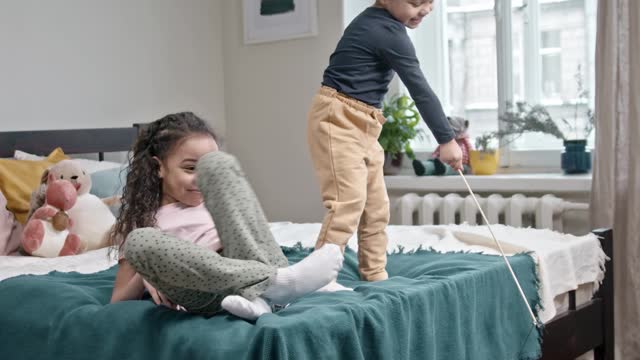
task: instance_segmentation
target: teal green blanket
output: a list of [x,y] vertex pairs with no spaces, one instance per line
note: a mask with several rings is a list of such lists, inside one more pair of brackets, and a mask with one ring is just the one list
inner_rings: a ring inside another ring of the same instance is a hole
[[[347,252],[344,268],[338,277],[341,283],[355,288],[355,292],[315,293],[302,298],[275,314],[264,315],[254,323],[241,320],[225,313],[209,318],[173,311],[153,305],[151,301],[131,301],[109,304],[116,268],[93,274],[65,273],[54,272],[43,276],[20,276],[0,282],[0,359],[14,360],[23,359],[235,359],[475,359],[537,359],[540,355],[540,338],[501,257],[466,253],[438,253],[426,250],[391,254],[388,259],[389,280],[376,283],[358,282],[356,258],[352,251]],[[531,304],[539,304],[534,262],[527,254],[509,258]],[[299,247],[284,249],[291,262],[296,262],[310,250]]]

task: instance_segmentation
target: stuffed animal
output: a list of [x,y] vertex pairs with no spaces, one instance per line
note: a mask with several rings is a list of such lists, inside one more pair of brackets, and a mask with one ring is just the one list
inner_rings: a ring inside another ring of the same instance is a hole
[[[447,117],[448,120],[454,132],[456,141],[462,150],[463,158],[463,173],[467,174],[471,172],[470,169],[469,153],[472,148],[467,131],[469,126],[468,120],[460,117]],[[431,159],[424,161],[414,159],[412,163],[415,174],[419,176],[428,175],[454,175],[458,173],[448,165],[439,160],[440,150],[440,146],[438,146],[433,153]]]
[[[79,184],[83,185],[78,187],[81,193],[89,193],[91,186],[91,179],[77,162],[70,160],[62,160],[42,173],[39,187],[31,194],[30,203],[30,209],[27,218],[28,219],[32,216],[33,212],[45,204],[45,195],[47,188],[47,182],[50,174],[53,174],[54,179],[65,179],[71,181],[74,186]],[[113,196],[101,200],[108,206],[118,205],[119,201],[119,196]]]
[[21,242],[23,250],[31,255],[43,257],[52,257],[76,254],[80,252],[81,242],[77,235],[68,230],[72,227],[73,222],[66,211],[75,205],[77,198],[77,192],[72,183],[66,180],[56,180],[51,176],[48,182],[49,184],[45,193],[46,201],[44,205],[35,211],[23,230]]
[[45,202],[42,198],[42,193],[49,194],[48,188],[52,180],[67,180],[76,190],[77,198],[74,205],[66,210],[72,224],[71,230],[79,239],[80,243],[79,252],[83,252],[108,246],[108,234],[115,222],[115,218],[106,204],[114,204],[114,197],[103,201],[94,195],[89,193],[92,184],[91,178],[78,163],[71,160],[63,160],[49,169],[43,174],[40,187],[32,195],[32,207]]

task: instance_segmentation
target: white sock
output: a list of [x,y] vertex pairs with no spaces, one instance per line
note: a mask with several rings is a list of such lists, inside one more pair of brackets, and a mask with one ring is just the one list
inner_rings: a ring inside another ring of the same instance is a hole
[[259,297],[251,301],[241,296],[235,295],[231,295],[225,297],[221,303],[221,308],[236,316],[248,320],[254,320],[266,313],[271,313],[271,308],[267,302],[263,298]]
[[277,304],[287,304],[297,298],[314,291],[326,285],[337,277],[338,272],[342,267],[344,257],[339,246],[334,244],[327,244],[322,247],[314,251],[308,256],[299,262],[286,268],[280,268],[269,286],[262,295]]
[[317,290],[317,292],[328,292],[347,291],[353,291],[353,289],[348,287],[346,287],[340,284],[335,280],[334,280],[329,283],[323,287]]

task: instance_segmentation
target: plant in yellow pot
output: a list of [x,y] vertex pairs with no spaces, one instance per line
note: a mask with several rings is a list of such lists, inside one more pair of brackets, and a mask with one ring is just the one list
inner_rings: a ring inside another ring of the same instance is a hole
[[492,132],[480,136],[476,138],[475,145],[476,149],[469,152],[469,159],[473,175],[491,175],[496,173],[499,163],[499,149],[492,147],[493,142],[498,140],[499,132]]
[[515,108],[512,103],[507,103],[507,111],[499,117],[504,125],[502,129],[494,132],[490,132],[476,138],[476,150],[470,152],[470,162],[472,169],[473,175],[490,175],[496,173],[499,163],[499,148],[492,145],[506,146],[524,134],[530,132],[537,132],[549,134],[558,138],[564,139],[562,132],[553,120],[544,106],[538,105],[532,106],[524,102],[517,102]]

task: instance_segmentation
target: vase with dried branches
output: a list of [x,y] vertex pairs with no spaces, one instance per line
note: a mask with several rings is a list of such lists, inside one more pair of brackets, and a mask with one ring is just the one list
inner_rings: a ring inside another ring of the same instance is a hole
[[575,103],[574,117],[570,121],[562,117],[559,122],[553,119],[546,107],[542,105],[531,105],[525,102],[507,103],[507,110],[499,117],[504,126],[498,131],[484,134],[476,138],[476,148],[481,151],[488,152],[493,151],[491,145],[497,143],[501,146],[506,146],[524,134],[530,132],[544,133],[563,140],[564,150],[561,156],[561,168],[568,174],[577,174],[590,172],[591,166],[591,155],[586,146],[589,137],[594,128],[595,122],[594,112],[588,108],[584,116],[580,116],[579,105],[587,102],[588,94],[583,84],[580,65],[578,67],[575,77],[577,83],[578,97]]

